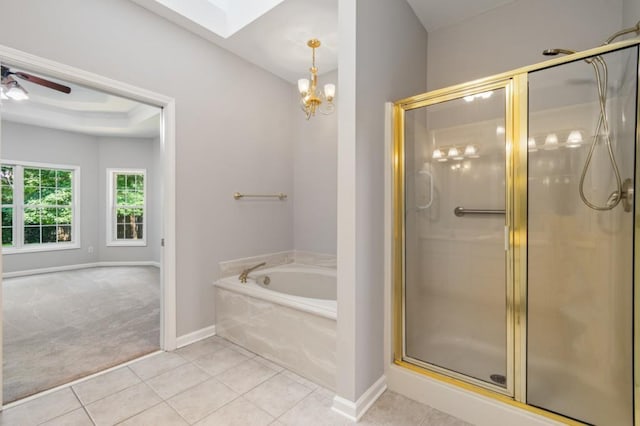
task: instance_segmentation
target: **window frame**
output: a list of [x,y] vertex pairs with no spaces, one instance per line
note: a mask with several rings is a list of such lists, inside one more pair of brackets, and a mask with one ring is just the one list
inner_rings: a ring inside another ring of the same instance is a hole
[[[6,208],[12,208],[12,219],[11,223],[12,237],[12,243],[10,246],[6,246],[6,249],[11,249],[15,248],[16,232],[16,220],[17,212],[15,200],[15,172],[16,166],[13,164],[8,164],[2,163],[0,166],[3,167],[11,167],[14,179],[14,188],[12,188],[12,204],[5,204],[0,201],[0,213]],[[4,227],[3,223],[0,227],[0,231],[4,232],[5,225]],[[0,183],[0,190],[2,185]],[[4,245],[1,246],[5,249]]]
[[[111,247],[147,247],[147,224],[148,220],[147,199],[147,169],[135,168],[106,168],[107,190],[106,195],[107,197],[106,210],[106,246]],[[143,220],[142,224],[143,236],[141,239],[118,239],[116,234],[117,228],[117,216],[116,212],[117,204],[117,188],[116,181],[118,174],[129,174],[127,175],[138,174],[143,176]]]
[[[81,172],[80,166],[49,163],[12,160],[0,160],[0,164],[4,166],[12,166],[14,170],[13,209],[13,245],[2,247],[2,254],[17,254],[76,249],[81,248],[80,223],[80,194]],[[24,168],[31,168],[71,171],[71,190],[72,194],[71,213],[71,241],[31,244],[24,244],[24,212],[25,208],[24,199]]]

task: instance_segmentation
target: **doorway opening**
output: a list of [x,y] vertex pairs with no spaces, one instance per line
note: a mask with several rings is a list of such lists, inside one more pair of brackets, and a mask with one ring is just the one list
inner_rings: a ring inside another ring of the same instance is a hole
[[[2,261],[3,351],[3,402],[12,402],[56,387],[159,350],[175,349],[175,231],[174,104],[173,99],[0,46],[0,58],[3,68],[3,95],[0,133],[3,257]],[[18,86],[26,96],[15,98],[6,90]],[[69,88],[68,94],[57,86]]]

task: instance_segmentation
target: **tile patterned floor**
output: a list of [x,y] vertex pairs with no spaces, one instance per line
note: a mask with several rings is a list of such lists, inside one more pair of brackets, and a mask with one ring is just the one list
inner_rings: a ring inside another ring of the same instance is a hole
[[[177,426],[184,425],[228,425],[249,426],[269,425],[282,426],[347,425],[354,424],[331,410],[333,393],[271,362],[219,337],[212,337],[169,353],[161,353],[67,388],[60,390],[6,410],[0,414],[0,425],[62,425],[66,426],[103,425]],[[463,426],[468,424],[439,411],[411,400],[387,390],[358,424],[370,426],[378,425],[421,426]]]

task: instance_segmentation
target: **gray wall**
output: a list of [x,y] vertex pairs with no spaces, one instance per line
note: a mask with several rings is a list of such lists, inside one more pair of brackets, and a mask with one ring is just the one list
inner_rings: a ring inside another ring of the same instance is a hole
[[[601,45],[608,36],[622,28],[622,0],[521,0],[492,10],[459,23],[429,32],[427,82],[430,91],[543,61],[548,58],[541,55],[542,50],[555,47],[577,50],[583,50]],[[630,4],[638,0],[626,0]]]
[[[339,204],[338,287],[338,370],[337,395],[355,402],[384,372],[384,323],[384,168],[385,137],[384,103],[425,91],[426,79],[427,34],[407,3],[394,0],[346,0],[340,3],[340,31],[341,49],[345,46],[351,51],[354,25],[356,56],[354,64],[340,54],[340,84],[343,89],[351,83],[355,70],[355,92],[341,98],[341,106],[348,109],[339,119],[339,180],[346,176],[345,182],[338,180],[339,192],[355,177],[355,203]],[[355,258],[355,269],[351,277],[345,276],[341,270],[343,256]],[[344,152],[349,159],[351,149],[355,149],[355,164],[348,164],[340,158]],[[354,3],[356,15],[354,22],[345,22]],[[355,112],[355,129],[351,128],[349,115]],[[341,201],[349,197],[348,188],[338,196]],[[355,107],[344,104],[355,99]],[[355,222],[355,228],[351,228],[351,217]],[[341,233],[348,233],[349,242]]]
[[[92,136],[2,121],[2,159],[6,160],[38,162],[80,166],[80,197],[81,201],[80,214],[80,240],[81,248],[77,249],[3,255],[3,272],[9,272],[94,262],[98,261],[98,213],[97,209],[99,195],[96,190],[98,183],[97,156],[97,139]],[[87,252],[91,245],[94,249],[93,253]],[[73,152],[73,159],[69,156]]]
[[[160,211],[158,207],[160,195],[159,174],[159,140],[144,138],[105,138],[4,121],[2,125],[2,160],[27,161],[80,166],[80,202],[80,249],[10,254],[3,257],[3,272],[10,272],[104,261],[159,261]],[[144,247],[106,247],[106,168],[146,168],[148,185],[147,223],[148,245]]]
[[[293,134],[294,152],[294,173],[293,177],[294,187],[293,199],[294,211],[294,249],[329,254],[336,254],[337,216],[337,132],[338,110],[327,116],[319,114],[307,121],[298,104],[297,86],[290,91],[294,97],[291,101],[294,123]],[[336,71],[319,76],[320,84],[331,83],[337,84],[338,75]],[[335,104],[339,104],[340,88],[336,87],[337,94]]]
[[636,0],[623,0],[623,25],[625,28],[634,26],[640,19],[640,1]]
[[[161,211],[159,207],[161,173],[158,168],[159,162],[159,140],[155,139],[129,138],[113,138],[99,137],[98,142],[97,162],[98,166],[98,191],[101,195],[98,200],[98,215],[100,228],[98,233],[99,261],[160,261],[159,251],[160,237]],[[146,169],[147,193],[147,210],[146,214],[147,226],[147,245],[143,247],[110,247],[106,246],[107,198],[107,175],[105,171],[109,168],[127,168]]]
[[177,334],[183,335],[215,323],[212,282],[217,274],[217,262],[224,260],[290,249],[293,245],[293,202],[269,202],[233,201],[232,192],[292,192],[293,152],[291,141],[291,85],[226,51],[126,0],[64,0],[53,2],[26,0],[18,2],[3,1],[0,17],[0,43],[5,45],[176,98],[177,272]]
[[384,168],[385,137],[384,102],[396,100],[425,91],[427,66],[427,33],[406,2],[399,3],[395,0],[376,0],[374,6],[370,0],[357,0],[356,40],[357,44],[356,69],[356,223],[356,337],[356,349],[362,356],[356,356],[356,395],[359,396],[383,374],[384,366],[383,362],[384,242]]

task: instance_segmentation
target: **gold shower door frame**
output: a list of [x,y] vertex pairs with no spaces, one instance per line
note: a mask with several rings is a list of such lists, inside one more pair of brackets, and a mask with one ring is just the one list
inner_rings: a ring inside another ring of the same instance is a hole
[[[640,38],[607,45],[565,56],[497,75],[403,99],[395,102],[393,112],[393,131],[394,139],[392,151],[393,170],[392,181],[393,236],[392,241],[392,340],[395,364],[416,372],[492,398],[566,424],[580,425],[581,423],[557,414],[526,404],[527,304],[527,214],[528,178],[527,174],[528,130],[528,76],[530,72],[541,70],[588,57],[640,45]],[[509,245],[505,259],[506,273],[507,389],[502,389],[458,373],[424,363],[409,363],[405,357],[404,325],[405,312],[404,301],[405,281],[405,165],[404,112],[496,89],[505,89],[505,159],[505,179],[506,183],[505,206]],[[634,209],[634,275],[633,279],[634,317],[634,425],[640,426],[640,209]],[[640,108],[637,104],[635,176],[634,188],[638,188],[640,173],[638,154],[640,139]],[[640,99],[640,75],[637,82],[638,94],[636,102]],[[634,207],[637,199],[634,191]]]

